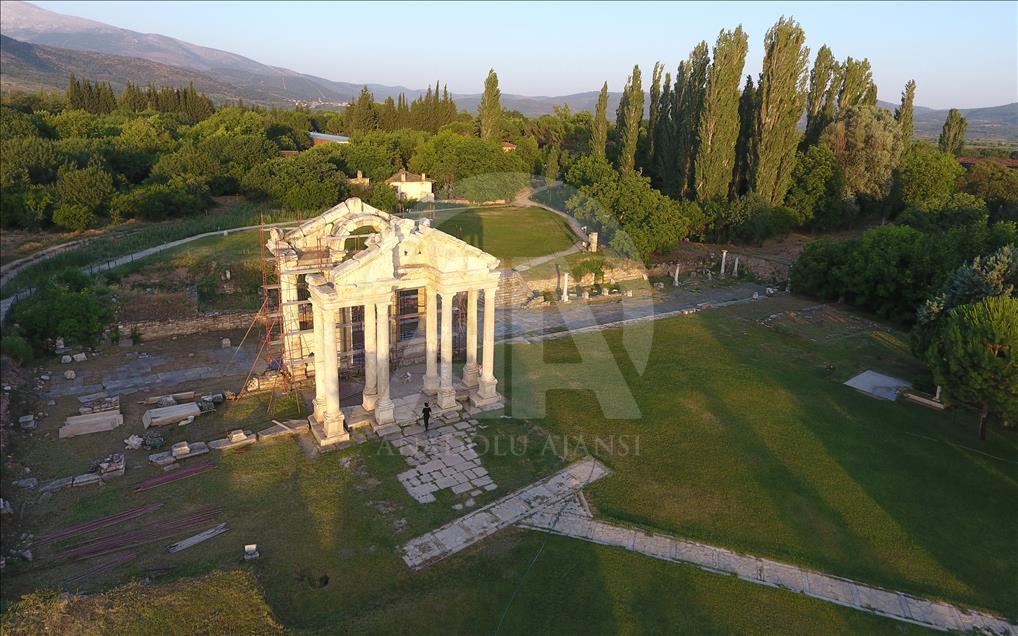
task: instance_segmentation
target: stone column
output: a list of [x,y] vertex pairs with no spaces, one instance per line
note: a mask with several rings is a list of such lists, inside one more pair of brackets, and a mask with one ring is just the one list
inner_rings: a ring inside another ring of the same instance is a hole
[[377,397],[374,407],[375,419],[377,424],[381,425],[394,422],[394,405],[390,398],[389,371],[390,332],[389,311],[390,304],[388,301],[375,303],[375,311],[376,347],[377,351],[376,360],[376,385]]
[[[279,278],[280,282],[280,307],[284,347],[283,364],[289,368],[291,361],[295,361],[304,357],[300,334],[300,324],[297,288],[297,276],[292,274],[281,274]],[[295,369],[290,369],[292,373]]]
[[325,398],[326,394],[324,365],[325,361],[324,313],[317,304],[313,304],[314,354],[315,386],[315,398],[313,403],[315,420],[323,423],[326,409]]
[[720,278],[724,278],[725,272],[726,261],[728,250],[722,250],[722,257],[720,271]]
[[468,387],[476,387],[478,383],[477,344],[477,313],[478,291],[474,289],[467,291],[467,317],[466,340],[466,360],[463,372],[463,384]]
[[732,275],[733,279],[738,277],[739,263],[740,257],[736,255],[733,268]]
[[430,395],[436,394],[439,386],[439,379],[437,367],[438,336],[437,329],[438,325],[437,306],[437,295],[434,289],[426,288],[426,315],[425,319],[426,337],[425,357],[426,361],[426,371],[423,381],[423,392]]
[[[561,302],[569,302],[569,293],[568,289],[569,283],[569,272],[563,272],[562,277],[562,285]],[[487,295],[486,297],[486,304],[487,302]]]
[[325,398],[325,415],[323,425],[326,439],[332,438],[345,434],[343,426],[344,417],[340,407],[340,388],[338,372],[337,330],[336,325],[337,314],[336,310],[323,309],[322,314],[323,321],[322,330],[324,341],[323,351],[324,355],[323,365]]
[[455,408],[456,404],[452,370],[453,344],[452,339],[452,312],[455,293],[442,291],[441,296],[441,351],[440,386],[438,390],[438,404],[441,409]]
[[589,252],[596,253],[598,249],[598,232],[590,232],[588,236],[589,242]]
[[477,391],[472,397],[473,402],[479,406],[489,405],[499,400],[495,389],[497,381],[493,374],[494,364],[495,299],[496,287],[484,289],[484,318],[481,375]]
[[364,374],[365,380],[362,401],[362,406],[367,411],[374,410],[377,397],[377,367],[376,334],[377,330],[375,305],[369,302],[364,305],[363,329],[364,349]]

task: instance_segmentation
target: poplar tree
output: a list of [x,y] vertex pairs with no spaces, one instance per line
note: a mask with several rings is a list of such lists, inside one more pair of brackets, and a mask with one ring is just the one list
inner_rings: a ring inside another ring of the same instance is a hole
[[751,174],[751,188],[771,206],[780,205],[789,187],[800,135],[796,127],[804,109],[809,51],[805,44],[805,35],[799,24],[792,19],[782,17],[768,32],[765,38],[765,53],[759,87],[759,103],[757,112],[756,151]]
[[703,41],[692,50],[685,66],[679,66],[683,72],[681,93],[677,91],[677,109],[674,115],[674,128],[676,132],[677,156],[676,194],[681,197],[689,196],[694,191],[694,161],[697,149],[700,115],[703,105],[709,62],[709,46]]
[[941,151],[955,155],[959,154],[963,145],[967,126],[967,120],[963,117],[958,109],[950,109],[941,133],[938,144]]
[[648,125],[648,147],[646,165],[654,165],[655,141],[652,131],[656,130],[660,116],[661,104],[661,85],[663,66],[660,62],[656,62],[652,72],[652,80],[650,90],[650,99]]
[[674,164],[675,149],[673,123],[674,97],[670,72],[665,74],[663,81],[662,91],[659,101],[659,108],[658,119],[653,129],[648,132],[654,139],[654,154],[652,163],[650,167],[658,187],[663,188],[665,175]]
[[848,57],[843,66],[843,76],[841,89],[839,94],[837,107],[839,113],[852,106],[876,106],[877,88],[873,81],[870,65],[868,59],[858,60]]
[[758,95],[751,76],[747,74],[746,82],[739,101],[739,121],[740,125],[736,148],[736,157],[729,198],[734,199],[744,194],[748,191],[751,168],[753,164],[756,150],[756,116]]
[[916,86],[915,80],[909,80],[906,84],[901,96],[901,103],[899,108],[895,112],[895,118],[898,122],[901,130],[902,149],[902,153],[906,153],[911,150],[914,131],[913,119],[914,115],[913,104]]
[[635,164],[635,155],[639,136],[644,104],[644,92],[642,88],[641,72],[637,64],[628,79],[617,112],[617,127],[620,150],[618,161],[618,169],[624,175],[632,174]]
[[606,154],[606,147],[608,128],[607,115],[608,93],[608,86],[606,81],[600,92],[597,103],[591,129],[591,148],[592,154],[596,157],[604,158]]
[[500,93],[497,74],[491,68],[485,82],[485,86],[479,107],[480,138],[489,141],[499,141],[501,137],[501,121],[502,111],[500,103]]
[[724,197],[728,194],[733,172],[740,126],[739,117],[739,86],[748,46],[748,38],[739,25],[734,31],[721,31],[716,42],[713,61],[708,72],[698,131],[698,145],[694,168],[696,196],[701,200]]
[[830,48],[824,44],[818,51],[810,74],[808,91],[806,97],[806,130],[804,144],[811,145],[815,143],[823,130],[830,122],[827,118],[824,110],[825,100],[832,82],[835,78],[838,65]]

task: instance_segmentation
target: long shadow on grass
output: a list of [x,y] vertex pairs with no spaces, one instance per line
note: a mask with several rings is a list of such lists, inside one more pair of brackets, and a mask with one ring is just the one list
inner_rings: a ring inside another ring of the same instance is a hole
[[[796,449],[771,429],[763,439],[764,431],[728,408],[729,401],[715,395],[712,407],[738,421],[748,436],[740,440],[745,453],[769,447],[783,454],[772,458],[783,480],[800,480],[799,489],[810,493],[808,504],[849,535],[843,546],[866,555],[862,560],[850,552],[832,560],[839,573],[1004,611],[1012,616],[1018,615],[1018,580],[1012,575],[1017,566],[1012,537],[1000,529],[1014,526],[1013,508],[1004,503],[1018,501],[1018,492],[1013,485],[1014,465],[960,452],[957,448],[911,437],[905,432],[951,438],[957,435],[959,415],[930,413],[909,405],[879,401],[855,393],[831,380],[826,384],[816,382],[817,369],[776,367],[767,376],[777,394],[791,400],[789,421],[803,429]],[[840,503],[840,514],[801,478],[816,470],[816,460],[831,464],[818,483],[841,476],[844,493],[826,492],[827,497]],[[732,345],[731,333],[724,330],[720,320],[706,320],[716,340],[735,364],[750,364],[748,351]],[[1014,443],[995,439],[995,453],[1013,455]],[[856,364],[865,364],[868,352],[861,346]],[[800,517],[789,513],[784,520],[795,524]],[[810,526],[800,525],[799,534],[808,533]]]

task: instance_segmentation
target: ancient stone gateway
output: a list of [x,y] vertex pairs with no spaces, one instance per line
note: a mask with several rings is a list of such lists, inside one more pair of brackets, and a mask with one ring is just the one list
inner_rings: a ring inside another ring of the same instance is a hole
[[[394,332],[393,317],[402,297],[423,301],[425,371],[421,391],[433,397],[439,411],[462,408],[457,401],[457,389],[477,407],[491,406],[499,401],[493,369],[495,291],[499,280],[499,259],[430,226],[429,221],[398,218],[351,198],[289,232],[273,229],[267,247],[276,258],[280,282],[285,359],[292,372],[314,372],[315,382],[314,412],[310,419],[312,432],[322,447],[349,441],[351,427],[371,426],[378,430],[395,423],[394,403],[390,396],[390,343]],[[364,387],[360,406],[340,407],[340,361],[343,343],[352,342],[336,324],[357,311],[364,335],[356,354],[363,355]],[[466,358],[461,379],[453,378],[453,309],[457,293],[466,295]],[[483,293],[483,325],[481,365],[477,361],[478,301]],[[311,306],[310,328],[300,309]]]

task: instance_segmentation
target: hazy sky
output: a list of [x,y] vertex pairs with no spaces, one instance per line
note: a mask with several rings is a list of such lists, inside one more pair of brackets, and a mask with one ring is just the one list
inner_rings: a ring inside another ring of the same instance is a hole
[[503,92],[531,95],[556,95],[595,90],[607,79],[611,90],[620,90],[635,62],[642,66],[646,83],[652,64],[660,59],[672,71],[700,39],[713,45],[719,30],[741,24],[751,38],[745,73],[759,73],[765,32],[783,13],[802,23],[812,55],[825,42],[840,60],[847,56],[870,58],[881,100],[898,101],[902,87],[910,77],[918,81],[916,104],[937,108],[991,106],[1018,101],[1018,1],[1003,2],[850,2],[656,3],[474,3],[130,2],[35,2],[45,8],[143,32],[158,33],[244,55],[258,61],[340,81],[423,87],[439,78],[457,93],[479,93],[489,66],[497,70]]

